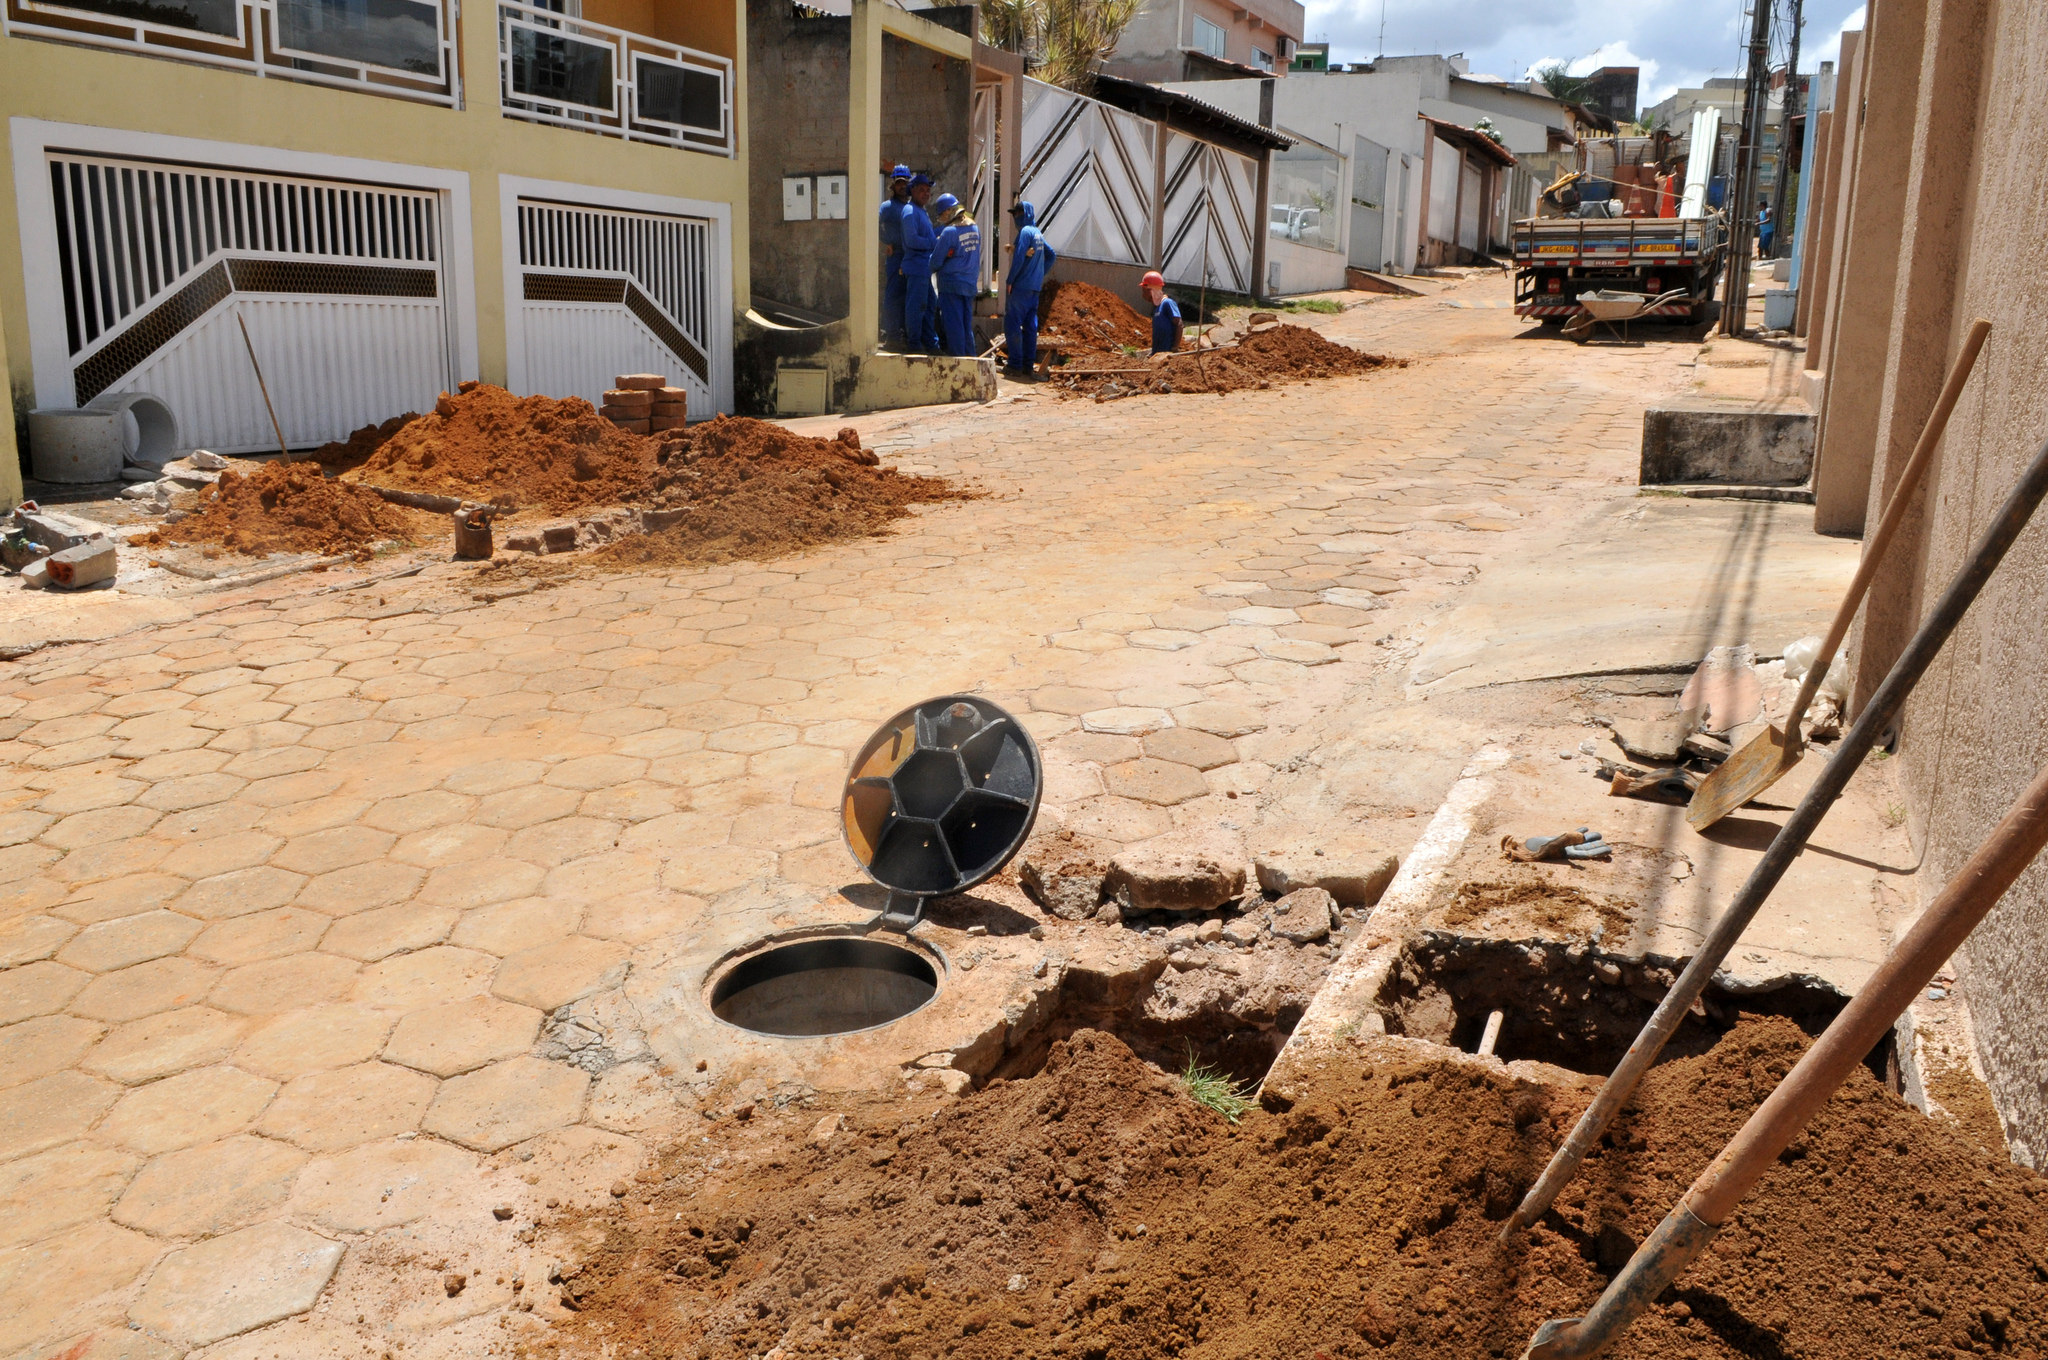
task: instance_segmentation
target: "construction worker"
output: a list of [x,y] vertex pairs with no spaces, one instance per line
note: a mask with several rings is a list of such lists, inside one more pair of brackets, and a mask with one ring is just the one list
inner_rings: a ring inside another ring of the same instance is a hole
[[1035,223],[1035,209],[1029,201],[1019,201],[1009,209],[1019,228],[1006,281],[1007,297],[1005,320],[1007,375],[1026,381],[1035,373],[1039,324],[1037,312],[1040,294],[1048,271],[1056,260],[1056,254]]
[[938,352],[936,298],[931,277],[938,236],[927,210],[935,181],[920,171],[909,180],[909,201],[901,207],[902,253],[901,273],[904,280],[904,326],[907,351]]
[[1175,352],[1180,348],[1183,332],[1183,321],[1177,305],[1166,293],[1164,277],[1157,271],[1149,271],[1141,279],[1141,290],[1152,306],[1151,332],[1152,336],[1151,353],[1155,355]]
[[1772,259],[1775,234],[1775,222],[1768,201],[1760,200],[1758,205],[1757,220],[1757,238],[1760,258]]
[[889,173],[889,196],[881,206],[879,214],[879,232],[882,254],[883,291],[881,309],[882,343],[886,349],[901,350],[904,345],[904,308],[905,282],[900,270],[902,247],[902,212],[909,202],[911,173],[907,166],[898,163]]
[[973,302],[979,290],[981,241],[979,228],[954,195],[947,193],[934,200],[936,219],[941,226],[934,257],[940,328],[946,354],[971,358],[976,351],[972,314]]

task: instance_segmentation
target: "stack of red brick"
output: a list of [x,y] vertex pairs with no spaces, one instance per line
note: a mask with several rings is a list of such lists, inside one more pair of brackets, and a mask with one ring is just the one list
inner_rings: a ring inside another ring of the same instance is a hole
[[668,386],[666,377],[661,375],[620,375],[615,380],[616,388],[605,392],[600,414],[622,428],[634,433],[647,434],[683,428],[686,421],[686,389]]

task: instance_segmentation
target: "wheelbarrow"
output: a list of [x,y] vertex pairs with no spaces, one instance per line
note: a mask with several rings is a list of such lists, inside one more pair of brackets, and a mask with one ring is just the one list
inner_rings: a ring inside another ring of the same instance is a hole
[[1580,310],[1562,329],[1561,334],[1582,344],[1591,339],[1596,329],[1603,328],[1618,341],[1627,342],[1626,325],[1631,321],[1651,314],[1656,308],[1690,296],[1689,290],[1678,289],[1653,297],[1637,293],[1601,290],[1579,294],[1577,299]]

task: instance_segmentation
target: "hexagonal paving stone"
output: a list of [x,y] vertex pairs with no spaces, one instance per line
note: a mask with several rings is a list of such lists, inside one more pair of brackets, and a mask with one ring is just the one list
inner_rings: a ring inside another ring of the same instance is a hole
[[1109,794],[1155,805],[1168,806],[1206,795],[1210,791],[1201,773],[1189,766],[1148,757],[1104,768],[1103,782]]
[[485,951],[502,957],[563,938],[575,931],[582,909],[578,903],[555,897],[532,897],[488,905],[465,912],[449,937],[451,943],[466,948]]
[[349,1066],[369,1060],[381,1050],[395,1020],[389,1013],[347,1004],[314,1007],[285,1013],[252,1029],[233,1054],[237,1066],[282,1081],[310,1073]]
[[360,968],[354,961],[327,954],[303,953],[241,966],[226,972],[208,998],[211,1004],[221,1009],[251,1015],[275,1014],[342,998],[355,982]]
[[1204,771],[1233,763],[1238,759],[1238,753],[1230,741],[1208,732],[1188,727],[1175,727],[1151,734],[1144,738],[1143,748],[1146,755],[1157,759],[1170,761]]
[[547,1011],[623,981],[630,950],[622,944],[577,936],[522,952],[505,960],[498,970],[491,989],[497,996]]
[[285,1201],[307,1154],[271,1139],[240,1135],[158,1156],[140,1171],[114,1208],[112,1218],[123,1225],[161,1236],[211,1236],[264,1215]]
[[310,875],[319,874],[375,860],[385,854],[397,838],[390,833],[359,825],[337,827],[296,837],[273,857],[272,863],[279,868]]
[[477,1157],[472,1153],[429,1138],[377,1142],[333,1156],[316,1159],[300,1172],[291,1202],[292,1213],[339,1232],[366,1233],[407,1224],[465,1195],[475,1182]]
[[193,956],[226,965],[236,965],[283,957],[313,949],[334,923],[327,915],[295,907],[285,907],[211,924],[192,944],[189,951]]
[[0,923],[0,969],[11,969],[23,964],[50,958],[80,929],[76,924],[54,916],[32,915],[19,917]]
[[408,865],[382,861],[329,872],[307,881],[296,899],[296,905],[338,916],[404,901],[411,897],[425,878],[425,871]]
[[180,914],[159,910],[88,925],[57,954],[58,961],[93,973],[109,972],[180,952],[203,927],[201,922]]
[[323,950],[370,963],[401,952],[422,949],[444,940],[459,917],[453,909],[406,903],[358,913],[335,922],[320,946]]
[[502,851],[510,833],[501,828],[488,827],[466,822],[418,831],[403,836],[390,852],[390,858],[424,869],[488,858]]
[[1222,701],[1203,701],[1175,710],[1174,715],[1177,724],[1227,738],[1234,738],[1263,730],[1268,725],[1260,709],[1247,705]]
[[351,1067],[301,1076],[286,1084],[265,1114],[258,1131],[273,1138],[281,1138],[314,1152],[331,1152],[415,1129],[435,1094],[436,1080],[419,1072],[382,1062],[367,1062]]
[[537,784],[531,784],[485,796],[472,818],[479,824],[513,830],[520,829],[574,813],[584,794],[577,790]]
[[262,864],[283,844],[282,838],[263,832],[248,829],[182,845],[162,862],[164,871],[197,880]]
[[1174,720],[1164,709],[1124,706],[1093,710],[1082,715],[1082,725],[1088,732],[1130,736],[1140,736],[1174,725]]
[[141,1326],[194,1346],[203,1346],[310,1310],[344,1254],[342,1245],[288,1224],[273,1222],[255,1225],[173,1253],[158,1265],[128,1315]]
[[119,1096],[119,1088],[80,1072],[67,1070],[31,1081],[12,1089],[5,1100],[0,1100],[0,1161],[22,1156],[80,1138]]
[[87,1070],[129,1085],[146,1083],[181,1071],[218,1063],[232,1054],[249,1021],[205,1006],[193,1006],[154,1015],[122,1025],[109,1033],[81,1064]]
[[218,970],[183,955],[157,959],[93,979],[68,1005],[72,1013],[112,1023],[120,1023],[200,1002],[218,977]]
[[98,1130],[99,1136],[145,1153],[160,1153],[223,1137],[243,1129],[261,1114],[279,1087],[276,1082],[224,1065],[184,1072],[126,1092]]
[[437,946],[381,961],[364,969],[355,991],[355,999],[362,1004],[385,1009],[410,1011],[486,993],[499,962],[488,954],[446,946]]
[[47,1015],[0,1028],[0,1091],[73,1066],[92,1046],[106,1029],[101,1023],[64,1015]]
[[86,1142],[74,1142],[0,1165],[0,1248],[41,1240],[76,1224],[103,1217],[143,1160],[131,1152]]
[[127,1287],[143,1272],[161,1248],[149,1237],[102,1221],[84,1224],[50,1239],[0,1253],[0,1295],[9,1305],[0,1311],[0,1353],[47,1355],[41,1344],[51,1340],[50,1330],[95,1299]]
[[424,1123],[427,1131],[478,1151],[492,1152],[577,1121],[589,1077],[576,1069],[532,1057],[519,1057],[443,1082]]
[[532,895],[541,883],[545,873],[538,865],[515,859],[496,859],[487,861],[443,866],[434,870],[419,892],[419,899],[459,910]]
[[1337,660],[1337,654],[1332,647],[1322,642],[1290,638],[1282,638],[1267,642],[1256,643],[1255,647],[1259,655],[1269,660],[1287,662],[1308,666],[1328,664]]
[[59,1010],[94,979],[88,973],[49,961],[38,961],[0,973],[0,1024],[6,1024]]
[[227,872],[195,883],[173,903],[178,911],[207,920],[227,919],[279,907],[291,902],[306,881],[302,875],[265,865]]
[[385,1059],[443,1077],[451,1077],[527,1051],[531,1047],[542,1018],[542,1011],[488,997],[476,997],[412,1012],[399,1022],[384,1050]]

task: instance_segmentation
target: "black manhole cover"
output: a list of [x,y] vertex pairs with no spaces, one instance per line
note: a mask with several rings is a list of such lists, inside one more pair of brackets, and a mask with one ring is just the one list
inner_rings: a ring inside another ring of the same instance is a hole
[[916,951],[869,938],[833,937],[784,944],[741,959],[722,974],[711,989],[711,1009],[720,1020],[751,1031],[778,1036],[816,1036],[848,1033],[884,1025],[920,1009],[935,995],[938,977],[932,962]]

